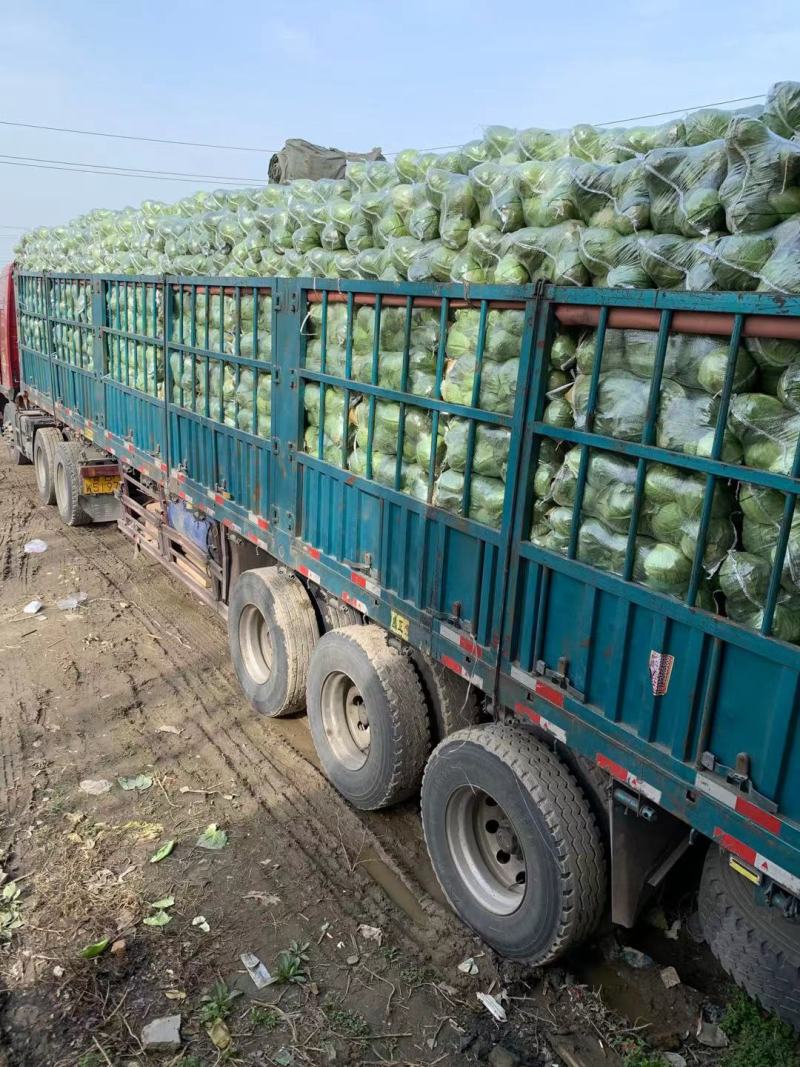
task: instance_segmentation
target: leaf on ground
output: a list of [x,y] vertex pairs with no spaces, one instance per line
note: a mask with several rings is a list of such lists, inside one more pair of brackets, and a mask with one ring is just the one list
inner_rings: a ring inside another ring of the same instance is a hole
[[155,902],[150,902],[150,907],[154,909],[165,909],[173,906],[175,902],[174,897],[170,896],[167,896]]
[[80,781],[79,786],[80,790],[90,795],[97,796],[101,795],[110,791],[112,784],[109,780],[103,779],[91,780],[93,779],[85,779]]
[[162,927],[168,924],[171,920],[171,916],[164,910],[159,910],[143,919],[143,924],[146,925],[156,927]]
[[10,881],[4,886],[0,895],[0,898],[5,901],[15,900],[19,896],[20,890],[15,881]]
[[278,895],[257,890],[253,890],[244,895],[243,899],[256,901],[266,906],[274,906],[280,903],[281,899]]
[[162,724],[157,728],[157,732],[170,733],[179,736],[181,733],[180,729],[172,725],[168,724]]
[[135,820],[130,820],[121,827],[123,831],[131,833],[136,839],[141,841],[150,840],[156,840],[163,832],[164,827],[160,823]]
[[153,781],[152,777],[142,774],[131,777],[119,777],[117,780],[122,789],[128,791],[135,790],[140,791],[144,791],[152,787]]
[[201,930],[206,933],[210,933],[210,926],[204,915],[197,915],[192,920],[192,926],[198,927]]
[[219,850],[225,847],[228,842],[228,836],[226,832],[218,828],[217,824],[213,823],[208,825],[206,829],[196,842],[196,847],[212,850]]
[[207,1027],[207,1032],[214,1046],[221,1051],[225,1050],[231,1044],[231,1036],[227,1026],[222,1019],[217,1019]]
[[85,946],[80,953],[81,958],[92,959],[102,954],[110,946],[110,938],[106,937]]
[[150,863],[158,863],[170,855],[175,847],[175,840],[171,839],[159,848],[150,858]]
[[185,1000],[187,996],[186,992],[176,989],[170,989],[165,991],[165,997],[170,1000],[177,1001]]

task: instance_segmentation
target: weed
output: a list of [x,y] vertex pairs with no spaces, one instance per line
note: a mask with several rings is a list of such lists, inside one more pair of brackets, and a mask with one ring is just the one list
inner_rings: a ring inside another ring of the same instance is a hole
[[269,1008],[265,1008],[258,1006],[254,1006],[250,1012],[250,1020],[253,1026],[268,1033],[276,1029],[279,1024],[280,1020],[279,1016]]
[[309,975],[306,965],[309,961],[308,951],[309,943],[299,943],[294,941],[287,950],[281,951],[278,956],[276,970],[274,977],[276,984],[303,984],[308,981]]
[[400,979],[411,987],[412,991],[434,980],[435,976],[434,972],[428,967],[422,967],[412,964],[400,971]]
[[729,1005],[721,1022],[721,1026],[731,1043],[721,1059],[721,1067],[800,1067],[800,1059],[792,1029],[774,1016],[762,1013],[756,1004],[743,993],[739,993]]
[[91,1051],[83,1054],[77,1061],[77,1067],[105,1067],[104,1061],[98,1052]]
[[624,1067],[665,1067],[665,1061],[661,1056],[648,1050],[645,1046],[640,1043],[637,1047],[628,1052],[623,1061]]
[[206,1067],[207,1061],[193,1054],[190,1054],[179,1060],[176,1067]]
[[233,1002],[241,994],[241,990],[232,990],[228,988],[225,982],[220,980],[215,983],[210,994],[202,996],[202,1006],[200,1010],[200,1020],[205,1024],[211,1024],[218,1020],[224,1020],[230,1013]]
[[368,1037],[371,1031],[369,1022],[359,1013],[342,1007],[340,1002],[334,999],[328,999],[322,1007],[327,1021],[333,1032],[343,1037],[351,1039],[363,1039]]
[[386,961],[392,964],[398,961],[400,956],[400,952],[398,948],[394,946],[384,946],[381,951]]

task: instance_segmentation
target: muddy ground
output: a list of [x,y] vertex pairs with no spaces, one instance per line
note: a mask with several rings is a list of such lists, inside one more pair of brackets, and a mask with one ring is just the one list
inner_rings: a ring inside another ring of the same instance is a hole
[[[442,901],[425,854],[416,804],[365,816],[350,809],[321,776],[303,717],[272,722],[255,717],[241,698],[229,663],[224,625],[113,527],[66,528],[36,494],[32,467],[11,467],[3,451],[0,468],[0,861],[7,891],[0,907],[17,920],[0,933],[0,1067],[97,1067],[141,1064],[417,1064],[516,1063],[615,1067],[642,1041],[680,1053],[690,1064],[717,1062],[718,1054],[695,1044],[692,1034],[702,1005],[718,1005],[728,987],[693,933],[690,863],[677,874],[667,899],[637,931],[623,939],[655,960],[638,970],[619,956],[621,937],[606,936],[559,967],[536,973],[500,962],[456,921]],[[276,973],[280,955],[296,941],[295,981],[256,988],[239,957],[249,951]],[[144,1054],[141,1029],[153,1019],[181,1013],[181,1051]],[[212,852],[196,845],[210,823],[228,835],[224,847]],[[482,991],[501,999],[509,1021],[497,1023],[475,996]],[[57,601],[77,591],[88,595],[74,610],[59,610]],[[682,984],[667,990],[660,973],[669,964],[677,968]],[[109,944],[95,959],[82,958],[81,949],[107,938]],[[23,545],[35,537],[48,543],[44,554],[28,554]],[[112,783],[100,796],[86,792],[86,780]],[[464,974],[457,964],[474,956],[478,974]],[[38,616],[21,609],[34,598],[44,603]],[[118,779],[138,777],[143,788],[123,789]],[[150,859],[170,840],[174,849],[158,863]]]

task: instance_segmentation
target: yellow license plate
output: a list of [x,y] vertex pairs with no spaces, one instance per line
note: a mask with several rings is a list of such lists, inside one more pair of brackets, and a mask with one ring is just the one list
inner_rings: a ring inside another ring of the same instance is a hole
[[84,477],[82,480],[83,484],[82,493],[85,495],[93,495],[110,494],[115,492],[119,484],[119,476],[98,476],[89,478]]

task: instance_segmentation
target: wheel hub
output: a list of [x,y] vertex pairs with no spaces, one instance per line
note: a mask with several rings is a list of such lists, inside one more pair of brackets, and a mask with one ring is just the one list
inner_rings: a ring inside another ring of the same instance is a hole
[[528,873],[524,854],[514,827],[508,815],[489,794],[473,787],[464,786],[456,791],[449,800],[446,815],[446,831],[452,857],[462,879],[469,890],[483,907],[496,914],[509,915],[520,907],[528,885]]
[[370,749],[370,728],[368,708],[358,687],[348,675],[339,671],[333,671],[326,677],[321,689],[320,700],[323,726],[330,746],[339,761],[349,770],[359,770],[366,762]]

